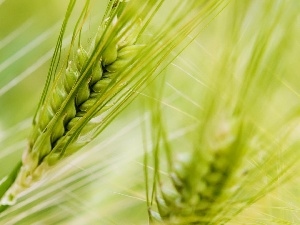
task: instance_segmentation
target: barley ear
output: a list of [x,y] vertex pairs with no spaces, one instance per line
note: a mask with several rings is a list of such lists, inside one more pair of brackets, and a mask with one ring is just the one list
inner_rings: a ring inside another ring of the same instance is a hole
[[[126,49],[126,46],[134,45],[136,41],[130,41],[126,38],[121,40],[113,36],[107,38],[115,40],[106,45],[96,44],[92,54],[88,54],[81,44],[76,51],[73,59],[68,57],[69,61],[64,70],[46,83],[47,87],[44,92],[48,95],[43,95],[38,111],[34,119],[33,127],[29,143],[29,148],[23,153],[22,165],[14,181],[12,179],[8,180],[13,183],[7,192],[2,197],[2,204],[13,204],[16,196],[41,179],[50,166],[53,166],[66,156],[71,154],[66,149],[69,143],[69,139],[72,135],[76,136],[73,131],[75,127],[82,123],[86,123],[84,117],[101,98],[104,93],[116,78],[115,74],[125,66],[131,59],[118,59],[118,53],[121,46]],[[112,35],[117,34],[115,23],[106,23],[106,29],[110,31]],[[125,31],[122,31],[126,37],[133,37],[126,35],[127,32],[136,34],[136,28],[129,28]],[[130,56],[135,51],[133,46],[124,56]],[[92,63],[91,68],[87,68],[92,59],[98,52],[100,53]],[[68,12],[72,10],[74,2],[71,0]],[[105,46],[103,50],[96,47]],[[85,6],[83,13],[88,9]],[[62,30],[65,30],[65,21]],[[60,37],[58,46],[60,46],[61,39]]]

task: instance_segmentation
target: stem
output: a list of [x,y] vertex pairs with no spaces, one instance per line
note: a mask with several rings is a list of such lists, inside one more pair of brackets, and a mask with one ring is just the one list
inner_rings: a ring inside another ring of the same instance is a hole
[[[4,182],[0,185],[0,200],[6,192],[11,186],[14,182],[19,172],[22,165],[22,162],[19,162],[16,166],[8,176]],[[1,202],[0,205],[0,213],[2,212],[10,206],[8,205],[1,205]]]

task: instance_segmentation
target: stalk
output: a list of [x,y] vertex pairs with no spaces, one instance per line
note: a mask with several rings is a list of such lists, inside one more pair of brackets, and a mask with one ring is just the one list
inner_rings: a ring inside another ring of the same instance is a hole
[[[15,181],[17,177],[17,176],[20,171],[22,164],[22,162],[19,162],[12,171],[9,175],[3,178],[4,180],[0,185],[0,199],[2,198],[7,191],[12,185]],[[9,205],[4,203],[1,203],[0,208],[0,213],[9,207]]]

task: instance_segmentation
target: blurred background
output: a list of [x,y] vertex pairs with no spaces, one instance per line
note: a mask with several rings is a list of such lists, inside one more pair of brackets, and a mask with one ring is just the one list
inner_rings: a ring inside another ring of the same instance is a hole
[[[245,102],[241,104],[256,122],[257,126],[273,135],[279,130],[277,122],[285,120],[296,124],[299,111],[300,82],[299,73],[300,47],[300,2],[296,0],[283,1],[277,0],[247,0],[243,1],[233,0],[212,22],[199,28],[200,32],[193,41],[187,38],[191,43],[162,73],[157,79],[134,100],[100,136],[81,151],[54,168],[49,175],[48,181],[29,191],[18,203],[0,215],[0,224],[133,224],[148,224],[144,170],[144,152],[152,148],[150,140],[145,141],[145,136],[151,136],[149,117],[152,108],[159,103],[162,108],[164,121],[170,136],[174,136],[170,143],[177,152],[190,147],[194,135],[189,130],[196,122],[207,103],[208,90],[213,90],[217,102],[230,111],[232,102]],[[27,146],[27,137],[30,131],[31,121],[37,106],[49,68],[50,62],[68,2],[57,0],[42,1],[36,0],[0,0],[0,178],[9,173],[21,157],[22,152]],[[241,214],[230,219],[229,224],[300,224],[299,211],[300,203],[299,177],[293,177],[280,188],[255,204],[251,202]],[[87,41],[94,36],[97,21],[101,21],[107,1],[92,0],[91,17],[87,19]],[[248,76],[256,77],[249,84],[250,90],[243,96],[244,85],[242,80]],[[287,157],[287,161],[300,155],[296,147]],[[230,76],[236,77],[237,83],[228,83]],[[74,15],[80,11],[81,4],[77,5]],[[72,25],[67,30],[66,38],[72,31]],[[77,19],[75,15],[70,24],[74,23]],[[295,174],[299,167],[292,167]],[[162,87],[162,95],[156,90]],[[173,1],[166,1],[166,7]]]

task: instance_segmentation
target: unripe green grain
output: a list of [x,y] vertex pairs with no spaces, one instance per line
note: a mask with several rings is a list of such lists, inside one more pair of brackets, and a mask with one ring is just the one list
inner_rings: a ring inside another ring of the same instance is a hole
[[76,54],[77,52],[76,56],[77,54],[77,64],[76,64],[78,71],[81,71],[88,58],[88,54],[87,53],[82,46],[80,46],[77,51]]
[[55,124],[51,134],[51,143],[55,143],[60,137],[62,137],[65,131],[64,122],[64,117],[60,117],[56,122],[56,124]]
[[97,62],[96,62],[92,70],[92,78],[90,82],[90,86],[93,86],[96,82],[100,81],[103,75],[103,70],[101,65],[101,61]]
[[68,94],[74,86],[79,76],[79,72],[75,70],[72,69],[72,62],[70,62],[66,70],[66,74],[64,82],[63,81],[65,89]]
[[178,154],[171,166],[170,176],[171,184],[174,187],[172,192],[163,189],[158,192],[156,196],[157,207],[161,217],[167,222],[174,224],[182,224],[182,221],[191,221],[185,224],[205,224],[205,222],[199,222],[207,216],[220,195],[222,188],[228,177],[228,169],[232,163],[230,158],[231,156],[231,151],[235,151],[234,147],[237,132],[236,123],[229,120],[222,119],[220,120],[212,121],[211,125],[207,127],[208,138],[203,140],[200,146],[195,145],[195,150],[182,154]]
[[87,80],[86,80],[83,82],[81,87],[80,87],[76,96],[75,102],[76,106],[79,106],[84,102],[89,99],[90,94],[91,92],[89,86],[90,78]]
[[82,117],[75,117],[73,118],[68,122],[67,126],[67,130],[71,130],[79,121],[81,118]]
[[65,113],[64,122],[64,126],[67,126],[70,121],[71,120],[75,117],[76,113],[76,108],[74,107],[75,103],[75,100],[71,101],[70,102],[68,105],[67,104],[64,112]]
[[111,64],[116,61],[117,57],[118,57],[118,53],[117,44],[114,42],[112,43],[104,49],[102,56],[103,60],[102,59],[102,64],[104,67]]
[[82,104],[81,104],[79,108],[80,110],[81,111],[86,112],[96,103],[98,99],[95,97],[90,97],[89,99]]
[[111,83],[112,79],[110,78],[104,78],[102,79],[93,85],[92,90],[97,93],[100,93],[101,92]]
[[[129,29],[125,35],[127,40],[115,37],[111,37],[108,45],[103,45],[102,54],[96,57],[97,59],[93,64],[91,68],[86,69],[91,57],[81,45],[76,51],[74,59],[69,61],[66,67],[65,72],[58,75],[52,84],[52,91],[48,93],[37,115],[31,137],[29,148],[23,156],[23,165],[14,183],[3,198],[7,204],[13,203],[13,199],[21,192],[40,179],[50,166],[56,165],[61,159],[71,154],[77,149],[65,150],[66,146],[70,144],[69,139],[76,131],[73,130],[82,120],[92,107],[99,103],[99,100],[112,83],[118,79],[116,77],[134,56],[137,50],[129,45],[135,45],[135,38],[136,32]],[[98,113],[102,113],[111,108],[114,103],[110,103],[101,107]],[[116,20],[111,24],[106,25],[111,26],[108,30],[115,29]],[[118,57],[120,46],[126,49],[121,51],[121,58]],[[134,40],[129,41],[129,38],[134,38]],[[127,34],[128,33],[134,33],[135,35]]]

